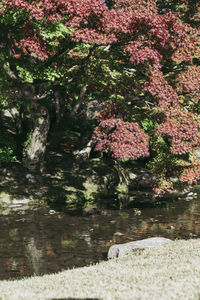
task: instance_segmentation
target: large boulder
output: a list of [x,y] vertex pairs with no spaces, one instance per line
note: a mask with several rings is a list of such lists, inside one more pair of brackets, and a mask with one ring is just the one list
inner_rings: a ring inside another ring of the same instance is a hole
[[137,249],[142,249],[150,247],[155,247],[159,246],[172,242],[172,240],[166,238],[160,237],[151,237],[153,238],[149,238],[141,240],[130,242],[129,243],[119,244],[113,245],[109,248],[108,255],[107,254],[108,259],[116,258],[120,258],[124,256],[130,252]]

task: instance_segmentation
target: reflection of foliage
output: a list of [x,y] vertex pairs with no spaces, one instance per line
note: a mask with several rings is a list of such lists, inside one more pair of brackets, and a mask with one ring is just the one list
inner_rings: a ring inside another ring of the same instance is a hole
[[83,207],[86,200],[88,200],[88,204],[90,200],[85,198],[83,192],[79,191],[75,191],[69,192],[71,191],[65,191],[61,189],[55,187],[50,189],[50,193],[49,191],[44,197],[47,202],[52,206],[63,206],[63,205],[70,209],[71,208],[81,208]]

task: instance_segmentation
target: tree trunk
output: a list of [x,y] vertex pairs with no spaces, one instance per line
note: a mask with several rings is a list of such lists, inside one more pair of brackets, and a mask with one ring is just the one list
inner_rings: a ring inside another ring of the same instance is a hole
[[77,101],[77,102],[73,108],[70,115],[70,118],[73,118],[77,112],[84,99],[85,93],[87,92],[88,84],[84,84],[81,89],[78,100]]
[[30,134],[29,133],[28,143],[24,152],[24,156],[23,161],[24,166],[33,171],[39,170],[42,171],[43,163],[46,147],[48,133],[50,125],[49,113],[46,107],[42,106],[37,103],[36,106],[36,113],[31,117],[34,117],[34,127]]
[[80,151],[78,150],[79,151],[74,151],[74,155],[76,156],[76,160],[87,160],[89,159],[92,148],[94,146],[95,142],[94,140],[90,139],[86,146],[81,150]]
[[59,128],[59,126],[64,114],[64,112],[61,101],[61,97],[59,93],[59,92],[58,88],[54,93],[55,101],[55,106],[56,122],[56,127]]

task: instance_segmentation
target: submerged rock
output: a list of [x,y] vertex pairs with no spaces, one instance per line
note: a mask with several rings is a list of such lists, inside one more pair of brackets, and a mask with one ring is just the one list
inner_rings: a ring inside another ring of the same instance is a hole
[[124,256],[128,253],[134,250],[138,249],[142,249],[150,247],[155,247],[172,242],[172,240],[166,238],[160,237],[151,237],[153,238],[149,238],[141,240],[130,242],[123,244],[112,245],[109,249],[107,257],[110,259],[119,257],[119,258]]

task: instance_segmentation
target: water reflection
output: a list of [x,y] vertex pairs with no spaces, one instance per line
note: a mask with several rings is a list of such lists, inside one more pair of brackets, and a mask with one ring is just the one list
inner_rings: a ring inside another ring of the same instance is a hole
[[56,272],[70,268],[83,266],[105,259],[109,246],[115,243],[120,243],[155,236],[161,236],[174,239],[177,238],[193,238],[200,237],[200,200],[196,200],[189,202],[181,200],[177,202],[171,203],[168,207],[162,208],[141,208],[141,213],[134,209],[127,211],[109,211],[102,215],[83,217],[75,217],[59,212],[52,215],[46,208],[33,211],[20,212],[19,211],[7,216],[0,216],[0,279],[4,279],[43,274]]

